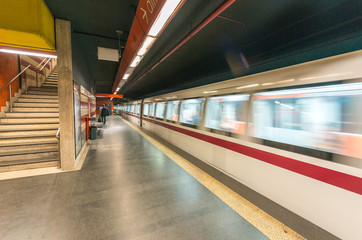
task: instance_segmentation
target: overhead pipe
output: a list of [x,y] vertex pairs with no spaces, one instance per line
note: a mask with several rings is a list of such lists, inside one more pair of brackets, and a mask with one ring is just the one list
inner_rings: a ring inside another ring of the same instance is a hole
[[135,81],[128,87],[126,88],[128,89],[138,82],[143,78],[151,71],[154,69],[166,59],[182,46],[187,42],[195,35],[211,22],[213,20],[217,17],[224,11],[232,5],[237,0],[227,0],[222,3],[222,4],[203,20],[200,24],[181,40],[169,51],[154,65],[149,69],[139,78]]

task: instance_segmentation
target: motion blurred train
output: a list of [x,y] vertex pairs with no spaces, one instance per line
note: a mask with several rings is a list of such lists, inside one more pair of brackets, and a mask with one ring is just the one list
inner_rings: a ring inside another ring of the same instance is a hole
[[120,115],[201,160],[245,185],[342,239],[362,239],[362,51],[349,53],[248,76],[126,103],[116,107]]

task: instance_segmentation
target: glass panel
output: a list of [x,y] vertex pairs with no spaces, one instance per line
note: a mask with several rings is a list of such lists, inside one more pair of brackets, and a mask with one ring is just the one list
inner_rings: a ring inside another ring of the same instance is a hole
[[199,98],[197,99],[192,99],[182,100],[180,110],[180,122],[193,125],[199,125],[201,120],[204,98]]
[[239,134],[245,134],[247,118],[247,105],[249,98],[250,94],[243,94],[239,95],[233,95],[214,97],[209,98],[207,103],[205,123],[205,127],[222,130]]
[[162,119],[164,118],[165,106],[165,102],[158,102],[156,108],[156,118],[160,118]]
[[354,83],[352,84],[334,85],[319,87],[266,92],[257,94],[253,97],[253,122],[250,126],[250,134],[256,137],[310,148],[317,149],[349,156],[353,157],[362,158],[362,116],[362,111],[358,111],[362,106],[362,83]]
[[180,101],[178,100],[176,101],[169,101],[167,104],[167,109],[166,118],[167,120],[178,121],[178,109]]
[[148,116],[149,107],[149,103],[145,103],[144,105],[143,114],[144,116]]
[[150,103],[150,107],[149,114],[150,117],[154,117],[155,109],[155,103]]
[[140,104],[137,104],[136,107],[136,114],[139,115],[140,115]]

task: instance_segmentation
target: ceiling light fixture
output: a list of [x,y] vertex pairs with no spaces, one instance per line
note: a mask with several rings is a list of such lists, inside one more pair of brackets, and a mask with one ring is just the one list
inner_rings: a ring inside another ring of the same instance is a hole
[[56,57],[58,56],[49,54],[33,52],[29,51],[24,51],[14,50],[2,48],[1,47],[0,52],[15,54],[26,55],[27,55],[43,57],[50,58],[58,58]]
[[172,15],[179,5],[181,1],[182,0],[167,0],[164,5],[156,19],[149,31],[148,35],[153,37],[157,37],[165,25],[168,20]]
[[124,80],[127,80],[129,78],[130,74],[129,73],[125,73],[123,77]]
[[260,84],[252,84],[248,85],[242,86],[235,88],[238,89],[242,89],[256,87],[260,86]]
[[125,74],[123,77],[123,80],[127,80],[129,76],[133,73],[134,68],[138,66],[142,59],[143,58],[159,36],[166,25],[171,18],[175,13],[178,8],[185,0],[167,0],[163,5],[156,18],[145,37],[140,47],[133,58],[130,65],[126,72],[128,75]]
[[140,62],[142,58],[141,57],[141,56],[136,55],[133,60],[130,66],[130,67],[135,68]]
[[149,36],[147,36],[137,54],[137,55],[142,56],[146,55],[145,54],[156,39],[156,38]]

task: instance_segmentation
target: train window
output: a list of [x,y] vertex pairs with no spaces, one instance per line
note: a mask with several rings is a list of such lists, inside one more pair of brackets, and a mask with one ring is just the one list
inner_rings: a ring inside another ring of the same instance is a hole
[[209,98],[207,103],[205,123],[205,127],[231,132],[239,134],[244,134],[246,129],[247,115],[247,105],[249,100],[250,94],[242,94],[240,95],[233,95],[213,97]]
[[157,118],[164,119],[165,107],[165,102],[158,102],[156,106],[156,112],[155,117]]
[[273,141],[290,144],[358,158],[362,158],[362,117],[361,111],[356,110],[362,108],[362,83],[331,85],[327,86],[266,92],[255,94],[253,98],[253,106],[252,123],[250,123],[249,132],[251,136]]
[[180,101],[178,100],[174,101],[168,101],[167,106],[166,119],[169,120],[174,121],[178,121],[178,109]]
[[153,103],[150,103],[149,108],[149,117],[154,117],[155,111],[155,103],[151,102]]
[[140,104],[137,104],[136,107],[136,114],[139,115],[140,115]]
[[146,116],[148,116],[149,107],[149,103],[144,103],[143,115]]
[[204,98],[200,98],[196,99],[191,99],[183,100],[181,101],[180,114],[180,122],[192,125],[199,125],[201,119],[203,106],[204,100]]

